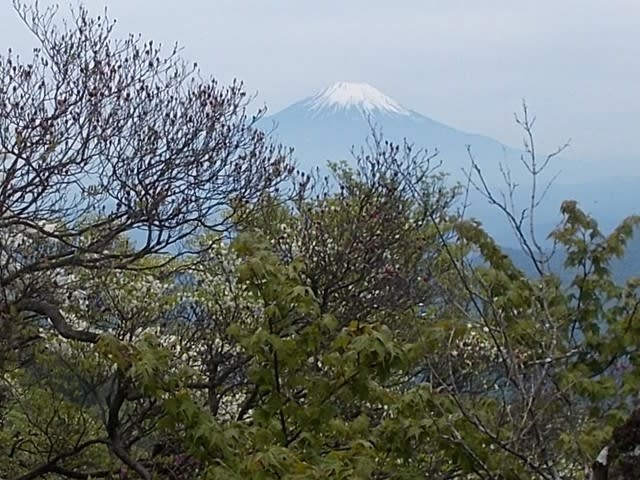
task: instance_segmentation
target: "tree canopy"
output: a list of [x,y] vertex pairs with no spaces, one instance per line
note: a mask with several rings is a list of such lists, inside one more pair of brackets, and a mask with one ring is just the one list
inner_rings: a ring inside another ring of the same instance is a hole
[[[17,10],[40,43],[29,62],[10,52],[0,58],[0,473],[2,479],[388,479],[527,479],[638,478],[638,391],[640,387],[640,279],[614,280],[608,267],[621,256],[640,219],[629,216],[609,235],[572,200],[562,204],[563,221],[550,235],[572,277],[565,283],[519,218],[501,203],[537,273],[523,274],[474,219],[465,218],[460,186],[451,186],[431,155],[407,145],[393,145],[374,133],[369,148],[355,153],[354,166],[333,163],[331,179],[296,172],[287,151],[254,126],[258,116],[247,115],[248,98],[239,82],[225,88],[202,76],[178,54],[136,37],[114,38],[113,23],[80,7],[66,25],[55,21],[55,12],[17,4]],[[529,148],[531,172],[536,175],[534,148]]]

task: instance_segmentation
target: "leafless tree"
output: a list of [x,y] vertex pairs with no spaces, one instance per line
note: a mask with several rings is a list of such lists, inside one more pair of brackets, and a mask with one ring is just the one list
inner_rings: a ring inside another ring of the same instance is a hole
[[[62,269],[135,268],[139,259],[161,253],[169,260],[187,249],[185,241],[200,231],[225,231],[230,217],[239,213],[238,207],[277,189],[291,171],[288,151],[270,142],[266,134],[254,127],[262,111],[251,117],[247,112],[249,99],[239,82],[227,87],[201,77],[197,67],[183,60],[177,47],[169,51],[133,35],[121,40],[113,35],[114,23],[106,16],[93,17],[84,6],[74,11],[68,21],[59,22],[56,8],[43,9],[16,1],[15,10],[39,43],[28,62],[10,50],[0,58],[0,306],[0,328],[9,328],[4,319],[8,313],[33,312],[45,316],[63,337],[90,342],[97,341],[97,335],[71,328],[44,292],[57,281],[51,276]],[[135,242],[122,243],[125,237],[136,238]]]

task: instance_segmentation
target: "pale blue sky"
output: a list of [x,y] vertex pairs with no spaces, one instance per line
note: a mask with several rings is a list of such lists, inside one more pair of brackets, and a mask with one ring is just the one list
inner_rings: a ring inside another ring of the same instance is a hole
[[[640,125],[640,0],[538,0],[532,3],[509,0],[407,0],[403,1],[343,0],[86,0],[86,4],[97,12],[107,3],[111,15],[119,20],[120,33],[135,32],[165,43],[180,42],[188,59],[198,61],[203,71],[226,82],[235,76],[245,81],[249,91],[257,93],[273,112],[338,80],[368,82],[411,109],[466,130],[485,134],[519,147],[519,133],[513,124],[513,115],[524,96],[538,117],[539,142],[551,146],[573,137],[572,155],[596,158],[637,156]],[[2,0],[0,8],[0,48],[29,46],[30,40],[12,11],[9,0]],[[625,165],[624,172],[640,174],[640,163]]]

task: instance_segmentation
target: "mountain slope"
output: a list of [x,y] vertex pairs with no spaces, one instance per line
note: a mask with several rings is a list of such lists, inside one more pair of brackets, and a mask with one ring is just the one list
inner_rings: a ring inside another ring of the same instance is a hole
[[[624,257],[620,259],[614,259],[610,265],[610,270],[613,278],[617,283],[622,283],[631,278],[640,278],[640,231],[636,231],[635,235],[627,245]],[[538,275],[530,258],[522,249],[510,248],[503,248],[503,252],[511,258],[515,265],[527,275],[534,278]],[[550,265],[551,270],[560,276],[561,280],[567,284],[571,282],[578,269],[573,271],[565,269],[564,262],[566,257],[565,253],[561,251],[557,251],[551,260]]]

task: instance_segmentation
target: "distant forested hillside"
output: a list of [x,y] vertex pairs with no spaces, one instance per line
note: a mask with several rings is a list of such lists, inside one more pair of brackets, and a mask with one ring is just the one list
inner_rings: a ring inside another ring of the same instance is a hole
[[[626,248],[626,252],[623,258],[612,261],[611,268],[611,272],[614,279],[618,282],[623,282],[633,277],[640,277],[640,233],[636,232],[635,238],[631,239]],[[509,247],[503,247],[503,251],[511,258],[515,265],[530,276],[535,276],[536,272],[535,268],[531,260],[523,250]],[[561,250],[555,252],[550,261],[551,269],[564,280],[569,281],[573,275],[572,271],[564,267],[565,255]]]

